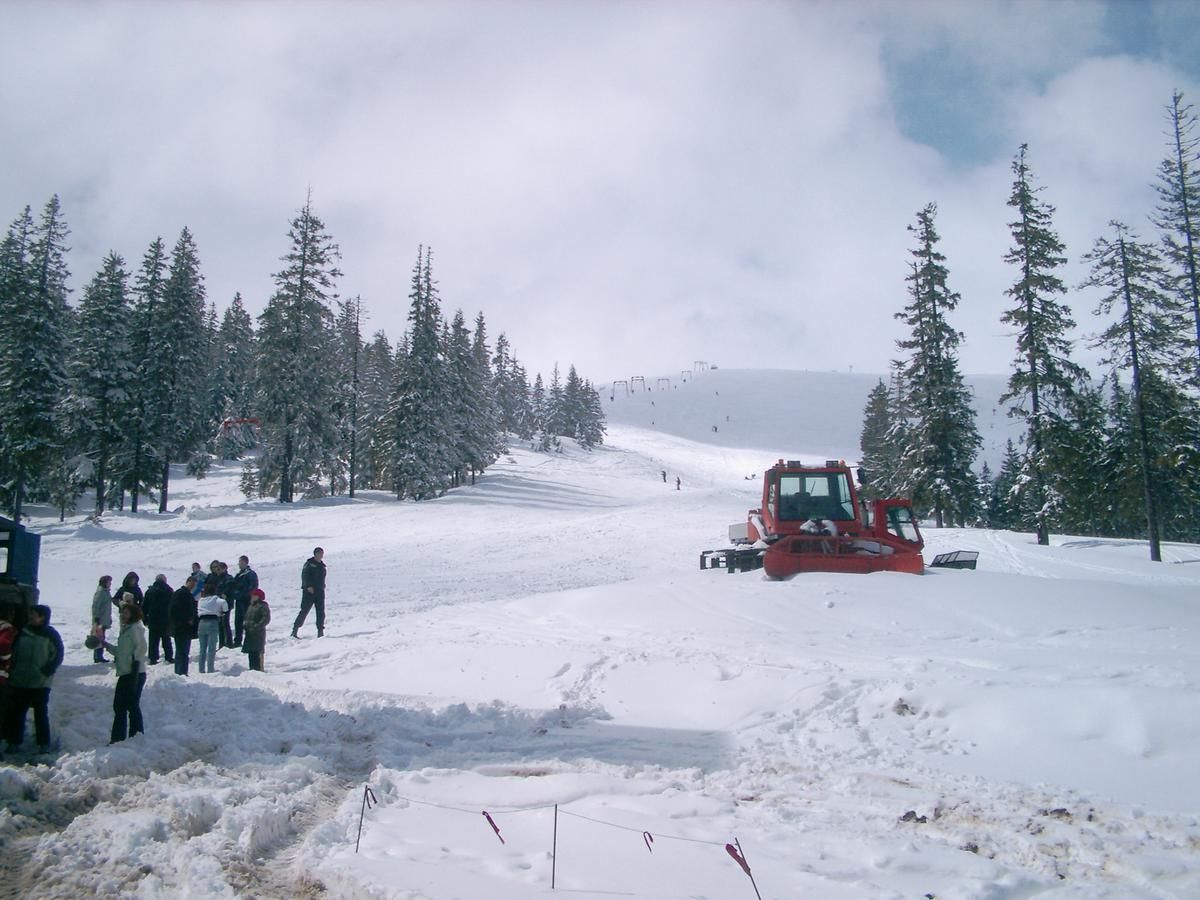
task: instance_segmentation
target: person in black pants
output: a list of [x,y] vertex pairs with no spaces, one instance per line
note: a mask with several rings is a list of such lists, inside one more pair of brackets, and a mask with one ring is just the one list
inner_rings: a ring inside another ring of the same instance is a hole
[[146,681],[147,641],[141,608],[133,604],[123,604],[120,609],[120,633],[116,645],[108,643],[103,644],[113,655],[117,680],[113,704],[114,717],[109,744],[121,742],[130,736],[144,732],[144,722],[140,706],[140,700]]
[[190,647],[197,623],[196,602],[192,592],[197,580],[195,576],[189,576],[182,587],[178,589],[172,594],[169,609],[170,630],[174,638],[175,650],[174,666],[176,675],[188,676]]
[[170,634],[170,619],[169,610],[173,592],[164,574],[158,574],[153,583],[145,592],[142,608],[145,626],[148,632],[148,646],[149,664],[158,665],[161,645],[162,655],[167,663],[174,663],[174,650]]
[[259,587],[258,576],[250,566],[248,557],[243,555],[238,558],[238,571],[232,577],[227,590],[226,598],[234,612],[234,629],[232,647],[240,647],[243,641],[245,616],[250,603],[251,593]]
[[316,617],[317,637],[323,637],[325,620],[325,596],[326,566],[323,561],[324,548],[316,547],[312,556],[305,563],[302,569],[302,596],[301,607],[292,630],[292,638],[299,638],[298,630],[304,623],[310,609],[316,608]]

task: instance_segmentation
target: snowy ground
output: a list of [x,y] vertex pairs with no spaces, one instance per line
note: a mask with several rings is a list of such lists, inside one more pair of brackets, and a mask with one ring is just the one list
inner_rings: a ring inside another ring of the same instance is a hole
[[[785,583],[698,569],[699,551],[724,545],[724,528],[756,503],[757,482],[744,479],[782,455],[833,452],[810,446],[742,450],[616,425],[604,449],[546,456],[515,448],[478,484],[431,503],[400,504],[381,494],[284,506],[240,498],[236,465],[199,482],[177,481],[176,514],[107,514],[101,525],[36,519],[43,541],[42,588],[69,649],[52,694],[52,720],[63,750],[48,764],[0,765],[0,883],[20,896],[522,898],[560,893],[571,897],[754,898],[754,886],[724,848],[737,839],[764,898],[1200,897],[1200,546],[1168,545],[1161,565],[1138,543],[1057,537],[1042,549],[1028,535],[979,531],[927,532],[927,555],[951,548],[980,549],[980,570],[862,576],[808,575]],[[164,571],[175,584],[192,562],[250,554],[272,605],[265,673],[248,672],[242,654],[222,650],[215,674],[181,679],[162,666],[152,669],[143,702],[149,734],[107,747],[113,677],[81,645],[96,577]],[[301,563],[317,543],[326,547],[330,591],[328,636],[290,640]],[[375,797],[354,847],[366,784]]]

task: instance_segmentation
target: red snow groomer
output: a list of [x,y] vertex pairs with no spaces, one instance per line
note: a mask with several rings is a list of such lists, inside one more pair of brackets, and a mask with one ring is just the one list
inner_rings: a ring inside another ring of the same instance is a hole
[[[801,462],[780,460],[763,474],[761,508],[749,510],[747,521],[729,526],[729,536],[734,548],[701,552],[700,568],[724,568],[731,573],[762,568],[770,578],[784,578],[808,571],[859,573],[894,571],[918,574],[924,573],[923,540],[909,500],[901,499],[876,500],[860,504],[851,471],[844,461],[828,460],[822,465],[805,465]],[[973,561],[962,560],[958,567],[974,568]]]

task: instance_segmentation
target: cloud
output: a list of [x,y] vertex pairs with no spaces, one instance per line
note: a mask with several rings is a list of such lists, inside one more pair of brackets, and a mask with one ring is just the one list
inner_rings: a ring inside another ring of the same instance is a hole
[[[341,293],[363,295],[369,329],[383,328],[395,342],[405,327],[409,276],[418,244],[431,245],[445,310],[485,311],[492,337],[504,330],[531,373],[570,363],[595,380],[688,369],[696,358],[730,366],[885,369],[895,349],[913,216],[926,202],[937,201],[953,287],[963,293],[964,369],[980,372],[1005,369],[1012,349],[996,322],[1011,275],[999,261],[1008,246],[1008,160],[1024,140],[1076,257],[1098,217],[1137,216],[1160,154],[1161,108],[1182,80],[1163,63],[1097,53],[1107,45],[1097,4],[553,3],[181,3],[9,4],[1,44],[0,119],[10,140],[0,175],[0,214],[60,192],[73,233],[75,283],[85,283],[110,247],[135,264],[156,234],[171,242],[185,224],[196,236],[211,298],[221,307],[239,290],[253,312],[263,308],[287,243],[287,223],[312,187],[314,206],[343,250]],[[979,87],[960,93],[954,115],[987,122],[992,152],[966,164],[949,144],[924,144],[905,115],[896,61],[918,61],[904,72],[913,76],[945,49]]]

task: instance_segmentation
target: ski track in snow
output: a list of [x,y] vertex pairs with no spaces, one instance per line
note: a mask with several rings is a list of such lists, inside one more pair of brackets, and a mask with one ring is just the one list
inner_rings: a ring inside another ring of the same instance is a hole
[[[738,835],[764,897],[1183,897],[1200,895],[1200,672],[1197,547],[1170,545],[1167,565],[1146,563],[1144,544],[1059,537],[1040,549],[1030,535],[949,529],[927,535],[926,556],[956,547],[981,550],[980,571],[868,576],[813,575],[778,584],[751,573],[698,572],[698,551],[724,545],[724,528],[755,504],[759,484],[744,477],[769,465],[773,452],[707,447],[671,435],[611,425],[609,447],[544,456],[516,448],[474,486],[419,506],[377,493],[287,506],[239,498],[235,464],[198,483],[179,476],[171,515],[111,513],[102,522],[35,520],[43,536],[42,592],[70,649],[52,695],[52,723],[63,749],[49,762],[0,765],[0,879],[16,896],[521,898],[549,893],[548,810],[506,811],[550,804],[591,819],[561,819],[559,889],[580,896],[727,898],[752,892],[720,845]],[[265,674],[248,672],[240,653],[220,651],[217,674],[178,679],[163,666],[152,669],[143,701],[149,734],[107,747],[113,679],[80,645],[98,573],[181,576],[191,562],[250,553],[273,608]],[[290,640],[300,562],[320,542],[331,567],[328,637]],[[371,783],[380,803],[366,814],[361,853],[353,854],[364,783]],[[501,846],[477,810],[492,807],[509,842]],[[639,831],[661,836],[649,854]]]

